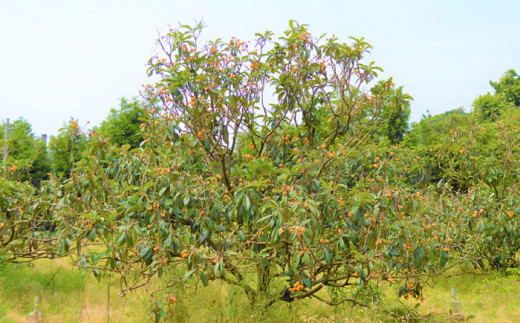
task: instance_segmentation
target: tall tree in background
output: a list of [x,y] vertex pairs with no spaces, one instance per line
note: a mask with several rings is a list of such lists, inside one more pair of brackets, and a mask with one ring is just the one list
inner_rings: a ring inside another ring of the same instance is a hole
[[[32,127],[27,120],[21,118],[16,120],[9,125],[8,156],[6,163],[8,165],[14,165],[18,171],[20,181],[28,181],[39,188],[41,181],[48,178],[47,174],[50,170],[50,163],[45,142],[39,138],[36,138],[32,131]],[[0,126],[1,134],[5,133],[5,123]],[[0,143],[1,148],[5,146],[5,140],[2,136]]]
[[424,146],[434,146],[440,143],[441,139],[453,129],[456,129],[459,124],[465,120],[467,114],[461,109],[456,109],[432,116],[431,114],[423,115],[422,119],[418,122],[414,122],[410,130],[406,135],[403,144],[408,147],[413,147],[421,145]]
[[125,145],[129,144],[133,148],[138,147],[143,138],[140,129],[141,119],[144,114],[144,108],[142,107],[142,103],[135,99],[129,101],[123,97],[121,100],[119,109],[112,109],[109,115],[101,124],[97,130],[99,134],[109,139],[109,141],[117,146]]
[[410,114],[410,100],[414,99],[410,96],[403,93],[403,87],[399,87],[391,90],[393,92],[389,97],[385,108],[381,113],[381,119],[385,120],[379,131],[380,134],[388,139],[393,144],[397,143],[403,140],[404,136],[408,129],[408,122]]
[[490,84],[496,92],[494,94],[488,93],[480,96],[473,102],[473,106],[479,114],[480,118],[485,119],[495,118],[499,115],[501,110],[507,107],[520,107],[520,77],[515,70],[510,70],[503,74],[503,75],[498,82],[490,82]]
[[49,148],[51,156],[52,170],[57,176],[69,177],[74,163],[81,158],[81,154],[86,148],[86,136],[79,127],[77,121],[71,120],[66,127],[62,128],[56,136],[51,136],[49,143]]

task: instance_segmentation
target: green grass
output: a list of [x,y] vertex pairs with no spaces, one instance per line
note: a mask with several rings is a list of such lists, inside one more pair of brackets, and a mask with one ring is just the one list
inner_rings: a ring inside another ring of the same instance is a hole
[[[44,321],[53,322],[76,322],[80,321],[91,322],[106,320],[107,316],[108,284],[106,278],[99,282],[93,277],[84,275],[77,269],[73,268],[65,259],[51,261],[47,260],[36,261],[34,265],[8,265],[4,268],[0,281],[0,322],[19,322],[25,320],[34,309],[34,296],[40,296],[40,309],[44,316]],[[116,322],[121,318],[123,322],[134,321],[142,321],[145,317],[140,315],[137,310],[141,305],[137,298],[122,298],[118,296],[118,292],[116,286],[111,286],[111,316]],[[130,306],[124,306],[130,301],[136,301]]]
[[491,272],[486,275],[481,275],[473,273],[465,273],[461,275],[456,275],[438,280],[434,289],[426,292],[426,296],[430,295],[425,307],[429,307],[433,310],[441,310],[449,308],[447,301],[451,293],[451,286],[456,288],[457,297],[461,303],[461,307],[463,315],[476,315],[472,322],[517,322],[520,315],[520,285],[516,276],[510,277],[495,272]]
[[[83,274],[77,269],[73,268],[67,259],[59,260],[41,260],[32,265],[8,265],[0,270],[0,322],[24,322],[33,310],[34,295],[39,295],[41,299],[40,308],[44,317],[44,322],[94,322],[107,321],[108,281],[106,277],[98,281],[92,276]],[[291,303],[279,302],[263,311],[252,310],[241,290],[213,280],[207,288],[192,288],[180,286],[174,290],[178,302],[170,308],[169,320],[176,322],[359,322],[395,322],[397,316],[403,316],[416,306],[416,300],[401,301],[396,300],[394,287],[382,286],[383,308],[399,315],[390,315],[372,310],[354,307],[349,304],[334,307],[309,299]],[[433,287],[427,287],[425,294],[426,302],[417,307],[416,312],[420,315],[432,313],[447,313],[450,307],[448,300],[451,294],[451,287],[456,287],[457,296],[461,303],[463,316],[476,315],[472,322],[515,322],[520,315],[520,285],[517,281],[518,277],[495,273],[480,275],[470,272],[460,270],[437,280]],[[118,296],[117,280],[113,279],[110,288],[110,322],[144,322],[153,320],[144,290],[140,290],[123,297]],[[447,318],[446,314],[432,317],[438,321]]]

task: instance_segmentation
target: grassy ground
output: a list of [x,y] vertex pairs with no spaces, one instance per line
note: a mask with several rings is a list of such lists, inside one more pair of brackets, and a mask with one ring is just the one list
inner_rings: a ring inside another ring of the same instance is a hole
[[[108,288],[107,279],[102,279],[99,283],[94,277],[83,275],[79,270],[75,269],[64,259],[51,261],[47,260],[38,261],[32,266],[16,266],[10,265],[4,268],[0,280],[0,322],[23,322],[34,309],[34,298],[37,294],[41,298],[39,307],[44,317],[44,322],[101,322],[107,320]],[[110,313],[111,321],[118,322],[138,321],[142,318],[141,311],[146,309],[138,297],[120,298],[115,284],[110,291]]]
[[[54,261],[44,260],[36,262],[34,266],[19,266],[9,265],[0,269],[0,322],[24,322],[33,310],[34,295],[41,296],[40,308],[46,322],[106,322],[108,318],[107,309],[109,293],[108,279],[104,278],[98,282],[94,277],[82,275],[80,271],[72,267],[69,261],[63,259]],[[264,312],[252,311],[241,291],[212,281],[209,287],[196,290],[176,290],[177,302],[172,308],[170,320],[176,322],[363,322],[397,321],[386,314],[359,308],[352,308],[349,304],[342,306],[332,307],[313,300],[304,300],[290,304],[283,302],[277,303]],[[456,287],[458,297],[461,303],[463,316],[476,315],[472,322],[516,322],[520,316],[520,285],[517,278],[495,273],[484,275],[459,271],[445,276],[438,280],[433,288],[427,288],[425,293],[426,301],[415,310],[420,314],[448,312],[450,308],[448,301],[451,287]],[[118,296],[117,282],[110,285],[110,322],[139,322],[152,321],[149,304],[143,291],[134,292],[124,297]],[[398,301],[392,288],[384,288],[384,298],[383,307],[391,311],[402,314],[416,305],[416,301]],[[440,315],[433,318],[439,322],[447,317]]]

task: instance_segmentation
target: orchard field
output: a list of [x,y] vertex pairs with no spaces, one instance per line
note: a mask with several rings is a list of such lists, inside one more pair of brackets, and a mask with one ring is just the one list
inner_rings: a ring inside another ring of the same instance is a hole
[[[30,123],[20,118],[9,126],[9,140],[0,142],[5,156],[0,172],[0,269],[2,274],[0,318],[17,322],[29,316],[34,295],[40,296],[43,314],[51,321],[307,321],[361,321],[442,320],[511,321],[518,317],[520,225],[519,147],[520,131],[520,78],[513,69],[504,73],[501,79],[491,84],[495,91],[474,99],[472,112],[458,109],[408,125],[412,97],[390,79],[377,78],[381,69],[368,59],[371,46],[361,38],[342,42],[333,35],[313,36],[306,26],[290,20],[289,29],[279,37],[267,31],[247,40],[201,42],[202,25],[182,26],[158,38],[159,53],[148,61],[148,72],[154,83],[144,85],[139,98],[123,101],[100,126],[89,129],[73,118],[46,144],[32,134]],[[457,287],[463,310],[454,312],[448,302],[451,287]]]

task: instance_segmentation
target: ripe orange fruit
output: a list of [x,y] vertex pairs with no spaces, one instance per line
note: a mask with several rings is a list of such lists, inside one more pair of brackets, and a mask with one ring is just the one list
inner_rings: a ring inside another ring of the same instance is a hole
[[187,258],[189,255],[188,251],[186,249],[182,251],[181,252],[181,258]]

